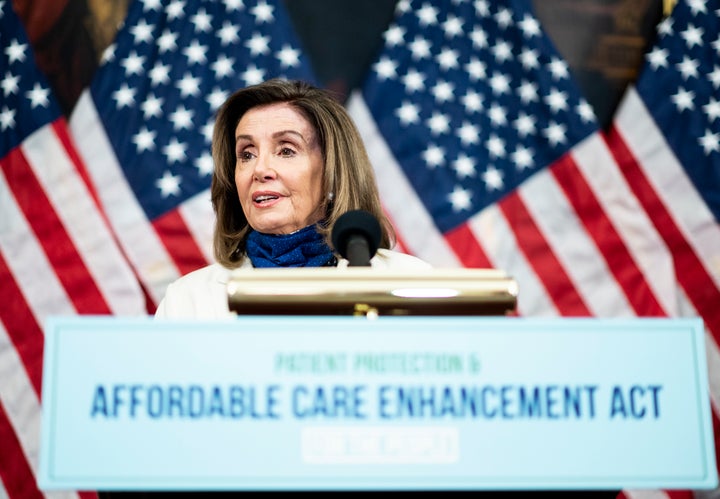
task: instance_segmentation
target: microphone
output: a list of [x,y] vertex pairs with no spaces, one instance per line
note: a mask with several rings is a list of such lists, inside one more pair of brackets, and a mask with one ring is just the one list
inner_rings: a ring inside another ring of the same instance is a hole
[[342,257],[349,261],[349,266],[370,266],[370,260],[375,254],[379,246],[381,238],[381,228],[377,219],[369,212],[362,210],[351,210],[340,216],[333,227],[331,239],[334,247]]

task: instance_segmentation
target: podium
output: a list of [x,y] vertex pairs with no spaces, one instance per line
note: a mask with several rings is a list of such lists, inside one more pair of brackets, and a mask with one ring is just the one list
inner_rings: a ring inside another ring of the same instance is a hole
[[227,287],[229,308],[239,315],[359,315],[368,317],[417,315],[500,316],[512,314],[516,308],[518,292],[517,283],[502,271],[491,269],[453,269],[418,271],[381,271],[359,267],[342,269],[327,268],[313,269],[245,269],[235,271]]
[[43,381],[43,410],[39,484],[42,490],[306,492],[340,491],[441,492],[494,491],[600,491],[632,488],[699,489],[717,487],[702,321],[698,319],[532,319],[513,317],[518,290],[513,280],[495,271],[443,271],[409,274],[333,269],[329,272],[285,271],[235,272],[228,286],[228,306],[236,315],[220,321],[158,321],[151,318],[55,317],[47,321]]

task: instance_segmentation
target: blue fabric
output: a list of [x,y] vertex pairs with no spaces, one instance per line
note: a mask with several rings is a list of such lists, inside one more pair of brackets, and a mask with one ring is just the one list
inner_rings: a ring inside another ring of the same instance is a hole
[[323,236],[317,232],[315,225],[311,225],[290,234],[266,234],[255,231],[249,233],[246,243],[246,252],[254,267],[258,268],[279,267],[322,267],[336,264],[336,260],[331,248],[327,245]]

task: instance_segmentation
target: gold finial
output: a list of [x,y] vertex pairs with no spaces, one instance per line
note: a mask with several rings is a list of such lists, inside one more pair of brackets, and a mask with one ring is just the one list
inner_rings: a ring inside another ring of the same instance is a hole
[[677,1],[678,0],[663,0],[663,12],[664,16],[668,16],[671,12]]

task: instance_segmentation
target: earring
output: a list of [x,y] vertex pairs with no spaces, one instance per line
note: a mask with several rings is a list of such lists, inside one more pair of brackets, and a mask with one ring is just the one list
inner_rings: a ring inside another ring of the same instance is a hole
[[329,192],[327,195],[327,199],[330,203],[331,202],[334,200],[334,194],[333,192]]

